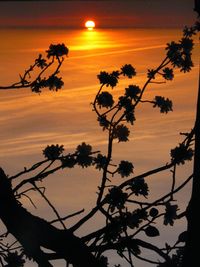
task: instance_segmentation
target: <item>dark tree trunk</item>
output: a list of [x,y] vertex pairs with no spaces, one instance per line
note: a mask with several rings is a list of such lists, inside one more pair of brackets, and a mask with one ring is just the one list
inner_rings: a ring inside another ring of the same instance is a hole
[[[200,184],[200,69],[199,71],[199,85],[197,103],[196,119],[195,126],[195,144],[194,163],[193,180],[192,189],[192,193],[190,201],[188,206],[186,215],[188,224],[188,228],[187,229],[188,233],[186,243],[183,260],[183,267],[189,267],[187,266],[195,267],[199,265],[200,259],[200,251],[199,247],[200,237]],[[195,1],[195,11],[200,13],[200,0]]]
[[33,215],[24,208],[22,206],[16,199],[13,193],[10,181],[8,179],[3,170],[0,167],[0,218],[7,228],[8,232],[12,234],[19,242],[22,246],[26,255],[36,261],[39,267],[54,267],[49,261],[48,255],[41,250],[41,247],[49,249],[55,252],[56,258],[60,258],[72,263],[74,267],[104,267],[94,256],[89,249],[81,240],[68,230],[62,230],[58,229],[43,219]]
[[195,10],[198,14],[199,17],[200,15],[200,0],[195,0],[194,8],[194,12]]

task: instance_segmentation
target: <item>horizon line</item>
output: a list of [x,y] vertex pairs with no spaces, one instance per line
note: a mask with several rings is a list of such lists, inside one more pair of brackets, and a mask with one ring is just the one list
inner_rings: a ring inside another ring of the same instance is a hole
[[[76,26],[71,26],[61,25],[57,26],[53,25],[49,26],[39,25],[27,25],[29,26],[23,25],[24,26],[20,25],[16,26],[17,25],[8,25],[6,26],[0,25],[0,29],[39,29],[56,29],[79,30],[84,29],[82,30],[87,30],[87,28],[86,27]],[[96,30],[107,29],[181,29],[184,27],[178,26],[161,25],[159,26],[113,26],[108,27],[106,26],[100,27],[96,27],[92,30],[94,31]]]

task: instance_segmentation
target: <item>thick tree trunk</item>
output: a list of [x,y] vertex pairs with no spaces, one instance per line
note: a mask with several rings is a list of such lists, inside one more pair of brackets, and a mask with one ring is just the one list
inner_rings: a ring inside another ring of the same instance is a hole
[[197,103],[196,119],[195,126],[195,143],[194,166],[192,192],[191,198],[187,208],[187,212],[186,217],[187,217],[188,227],[187,231],[188,231],[187,239],[184,253],[183,262],[183,267],[195,267],[199,265],[200,257],[199,253],[200,251],[199,247],[200,233],[200,177],[200,71],[199,74],[199,85]]
[[48,255],[41,250],[41,247],[49,249],[55,252],[58,257],[66,260],[71,263],[75,267],[103,267],[90,251],[89,249],[81,240],[68,230],[62,230],[58,229],[43,219],[33,215],[25,209],[22,206],[16,199],[13,193],[10,182],[2,169],[0,167],[0,218],[7,228],[8,232],[14,236],[19,242],[23,246],[25,254],[37,262],[38,266],[43,267],[51,267],[53,266],[49,261]]

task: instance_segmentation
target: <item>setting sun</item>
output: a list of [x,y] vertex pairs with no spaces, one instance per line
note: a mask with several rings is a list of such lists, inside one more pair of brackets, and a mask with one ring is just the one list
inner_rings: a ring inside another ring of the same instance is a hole
[[85,23],[85,27],[89,30],[93,30],[93,29],[95,26],[95,22],[91,20],[89,20]]

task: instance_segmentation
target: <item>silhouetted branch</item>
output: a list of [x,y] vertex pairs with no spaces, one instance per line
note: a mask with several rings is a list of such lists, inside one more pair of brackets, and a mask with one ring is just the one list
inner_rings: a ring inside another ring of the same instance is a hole
[[63,221],[75,216],[76,216],[82,213],[83,211],[84,213],[84,209],[83,209],[79,211],[78,211],[66,216],[59,219],[56,219],[49,222],[50,223],[52,224],[57,222],[61,220]]
[[144,178],[152,175],[166,170],[171,168],[174,164],[175,163],[170,162],[172,163],[169,163],[165,165],[155,169],[153,169],[142,174],[136,176],[132,178],[127,180],[119,185],[119,186],[122,190],[123,188],[130,185],[135,179]]
[[[109,250],[115,250],[121,258],[125,259],[130,267],[134,267],[134,257],[147,262],[160,265],[159,262],[149,259],[140,255],[140,247],[155,252],[167,265],[172,262],[171,252],[178,248],[177,244],[184,241],[183,234],[172,247],[166,243],[166,248],[160,248],[149,242],[136,238],[142,232],[148,237],[160,236],[159,230],[155,226],[158,219],[162,217],[164,225],[173,225],[175,220],[188,216],[188,211],[178,213],[178,205],[173,205],[175,194],[185,187],[193,177],[196,182],[196,173],[192,174],[179,185],[176,185],[176,170],[178,166],[193,158],[194,135],[197,148],[198,121],[190,133],[184,133],[185,139],[176,147],[170,151],[171,161],[163,165],[130,178],[134,169],[134,165],[130,161],[122,160],[115,165],[113,153],[114,141],[127,142],[130,134],[129,126],[134,125],[135,117],[135,111],[139,104],[148,103],[152,104],[154,108],[159,108],[161,113],[167,113],[173,110],[172,101],[161,96],[157,96],[152,100],[143,100],[143,96],[150,84],[161,84],[174,78],[173,68],[178,68],[182,71],[186,72],[190,71],[193,65],[191,58],[191,53],[193,46],[192,35],[196,34],[199,26],[197,24],[191,28],[185,28],[183,37],[178,43],[174,42],[167,44],[166,51],[166,56],[157,68],[148,70],[146,79],[142,87],[133,84],[126,87],[123,95],[119,96],[117,102],[108,90],[117,86],[119,79],[123,76],[130,79],[136,75],[136,69],[130,64],[125,64],[121,69],[110,73],[103,71],[98,76],[100,87],[92,104],[100,125],[107,133],[107,149],[104,157],[99,151],[92,152],[92,145],[83,143],[78,145],[74,153],[63,154],[64,149],[63,145],[49,145],[43,150],[43,154],[46,159],[35,164],[8,178],[0,168],[0,217],[8,229],[23,246],[24,252],[19,255],[16,252],[15,257],[19,260],[22,267],[24,262],[22,258],[24,254],[33,258],[39,266],[52,267],[48,260],[64,259],[67,265],[72,264],[78,267],[107,267],[107,263],[102,254]],[[38,182],[64,168],[74,168],[75,166],[88,167],[93,166],[101,172],[101,179],[98,188],[96,203],[92,209],[70,228],[66,229],[64,221],[72,217],[84,213],[83,209],[62,218],[45,193],[45,188],[38,187]],[[47,87],[51,90],[59,90],[63,85],[62,79],[57,76],[64,60],[63,56],[68,54],[68,49],[63,45],[51,45],[47,53],[47,60],[40,55],[30,67],[20,77],[20,81],[7,86],[1,86],[0,89],[17,89],[30,87],[33,92],[40,93],[42,88]],[[34,204],[28,194],[32,190],[37,190],[42,197],[57,216],[57,218],[49,222],[33,215],[23,208],[17,199],[21,196],[25,196]],[[137,201],[136,196],[147,198],[149,193],[148,185],[145,178],[162,172],[168,170],[172,173],[172,181],[168,192],[152,201]],[[97,211],[104,215],[103,225],[94,231],[80,238],[72,234],[97,214]],[[19,247],[6,245],[0,243],[0,263],[3,265],[7,258],[14,256],[9,254],[14,248],[19,251]],[[19,217],[21,224],[27,226],[23,231],[20,225],[15,225],[12,219],[12,212]],[[22,180],[12,189],[12,181],[23,175],[29,175],[29,177]],[[37,243],[37,252],[31,245],[31,238],[22,232],[25,230]],[[118,185],[111,178],[120,177],[127,179]],[[57,253],[44,253],[39,247],[50,249]],[[51,224],[59,222],[65,230],[58,229]],[[54,65],[54,69],[49,77],[44,76]],[[34,186],[18,193],[27,184]],[[157,80],[157,76],[162,76],[163,81]],[[35,79],[31,76],[33,72]],[[195,158],[197,152],[195,147]]]
[[56,215],[58,219],[58,220],[66,231],[66,227],[58,212],[51,202],[49,200],[45,195],[35,183],[36,182],[32,182],[32,184],[35,188],[46,201],[50,207],[51,207],[53,211]]
[[[176,179],[176,164],[173,166],[173,170],[171,171],[172,173],[172,181],[171,192],[174,192],[175,185]],[[172,193],[170,200],[171,202],[173,199],[173,195]]]
[[29,168],[24,167],[24,171],[22,171],[15,175],[9,177],[8,179],[13,180],[24,174],[28,173],[38,168],[42,165],[49,161],[48,159],[46,160],[44,160],[35,164],[31,167]]
[[153,264],[158,264],[161,262],[157,261],[154,261],[143,257],[135,253],[133,253],[135,257],[141,260],[142,261],[147,262]]
[[129,247],[131,248],[136,246],[137,245],[150,250],[154,251],[160,256],[167,261],[169,261],[169,256],[157,247],[152,244],[147,242],[140,239],[133,239],[129,238],[125,239],[125,238],[115,243],[109,243],[104,245],[93,247],[91,247],[91,250],[94,251],[99,251],[102,253],[109,250],[119,250],[119,251],[124,248]]
[[[23,76],[20,75],[20,81],[7,86],[0,86],[0,90],[18,89],[27,88],[31,88],[33,92],[39,93],[41,92],[41,88],[47,87],[51,90],[56,90],[60,89],[63,85],[63,83],[61,79],[56,76],[59,72],[59,70],[64,60],[63,56],[68,54],[68,48],[63,44],[60,44],[56,45],[50,45],[49,50],[45,51],[47,52],[47,59],[43,58],[41,54],[39,56],[35,61],[36,62],[32,65],[26,70],[25,71]],[[55,69],[48,78],[44,76],[44,75],[50,67],[55,64],[56,64]],[[36,67],[40,70],[39,72],[34,79],[31,80],[31,73],[35,71]]]
[[[88,214],[81,219],[74,225],[70,228],[68,229],[73,232],[77,230],[81,226],[91,218],[94,216],[99,209],[99,206],[95,206]],[[103,205],[103,203],[100,204]]]
[[35,176],[27,179],[22,180],[13,190],[13,192],[17,192],[20,188],[26,184],[30,183],[31,184],[35,183],[37,181],[41,181],[45,178],[49,176],[49,175],[54,173],[62,168],[62,165],[57,166],[59,167],[55,167],[55,168]]

